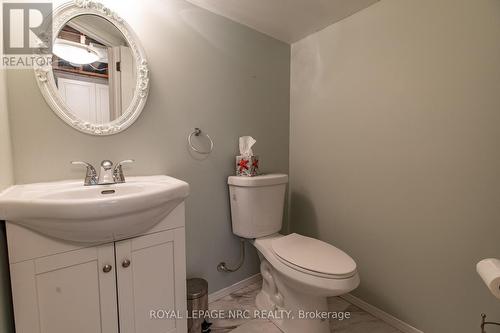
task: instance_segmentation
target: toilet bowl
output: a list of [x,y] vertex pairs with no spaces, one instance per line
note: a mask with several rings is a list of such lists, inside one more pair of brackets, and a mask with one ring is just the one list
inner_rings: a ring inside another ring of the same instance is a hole
[[285,333],[330,333],[330,317],[335,314],[328,312],[327,298],[348,293],[359,285],[360,281],[355,261],[341,250],[325,242],[297,234],[283,235],[278,233],[282,226],[282,222],[286,187],[288,176],[281,174],[258,176],[256,177],[229,177],[228,181],[230,192],[233,233],[241,237],[250,239],[258,251],[261,262],[260,268],[263,280],[262,288],[256,299],[257,308],[265,312],[274,312],[269,318]]
[[[302,332],[330,332],[329,323],[329,316],[327,304],[327,297],[343,295],[353,290],[359,285],[360,281],[354,261],[346,254],[340,250],[326,243],[310,238],[295,234],[286,236],[276,234],[254,240],[253,244],[257,248],[261,262],[261,272],[263,280],[263,286],[256,299],[257,309],[268,311],[277,311],[282,314],[292,314],[271,319],[283,332],[289,333]],[[318,248],[325,252],[317,253]]]

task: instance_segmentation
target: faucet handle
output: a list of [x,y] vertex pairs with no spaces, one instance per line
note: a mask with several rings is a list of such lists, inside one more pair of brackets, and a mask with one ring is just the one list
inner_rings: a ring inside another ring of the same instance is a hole
[[71,161],[72,166],[73,165],[80,165],[86,167],[86,174],[85,178],[84,183],[85,186],[96,185],[98,182],[96,169],[89,163],[82,161]]
[[115,183],[125,183],[125,178],[122,167],[125,164],[132,163],[136,161],[132,159],[127,159],[129,160],[124,160],[117,163],[114,169],[113,174],[114,179]]
[[70,163],[73,165],[80,165],[91,168],[94,168],[91,164],[83,161],[71,161]]
[[129,163],[133,163],[136,161],[132,159],[128,159],[126,160],[125,160],[118,162],[116,166],[117,166]]

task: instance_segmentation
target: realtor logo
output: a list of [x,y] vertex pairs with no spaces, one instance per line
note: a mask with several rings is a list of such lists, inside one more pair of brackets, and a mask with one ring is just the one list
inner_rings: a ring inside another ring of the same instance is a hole
[[37,53],[49,54],[52,50],[52,3],[3,3],[3,55],[23,55]]

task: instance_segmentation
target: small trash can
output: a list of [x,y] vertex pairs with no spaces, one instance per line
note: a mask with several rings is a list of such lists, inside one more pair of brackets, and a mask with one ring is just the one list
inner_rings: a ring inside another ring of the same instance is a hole
[[187,279],[187,293],[188,323],[188,333],[210,333],[210,324],[206,322],[204,317],[199,314],[203,311],[208,311],[208,283],[205,279],[198,278]]

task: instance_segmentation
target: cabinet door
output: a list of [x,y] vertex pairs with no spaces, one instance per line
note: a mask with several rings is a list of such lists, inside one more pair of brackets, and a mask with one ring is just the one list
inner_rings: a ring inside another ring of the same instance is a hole
[[63,78],[58,78],[58,89],[61,95],[61,97],[74,115],[87,122],[96,123],[96,87],[95,83],[76,80]]
[[96,94],[96,123],[101,124],[105,124],[113,120],[110,116],[110,107],[109,90],[109,86],[104,84],[95,84]]
[[179,311],[181,315],[185,317],[186,306],[185,241],[184,228],[180,228],[139,237],[116,243],[117,276],[118,288],[120,333],[185,333],[187,329],[185,318],[170,318],[157,319],[151,318],[151,311],[159,310],[172,311]]
[[[118,333],[118,325],[114,244],[109,244],[98,247],[87,248],[16,263],[11,265],[11,275],[16,329],[16,333]],[[102,270],[106,264],[112,267],[108,273]]]

